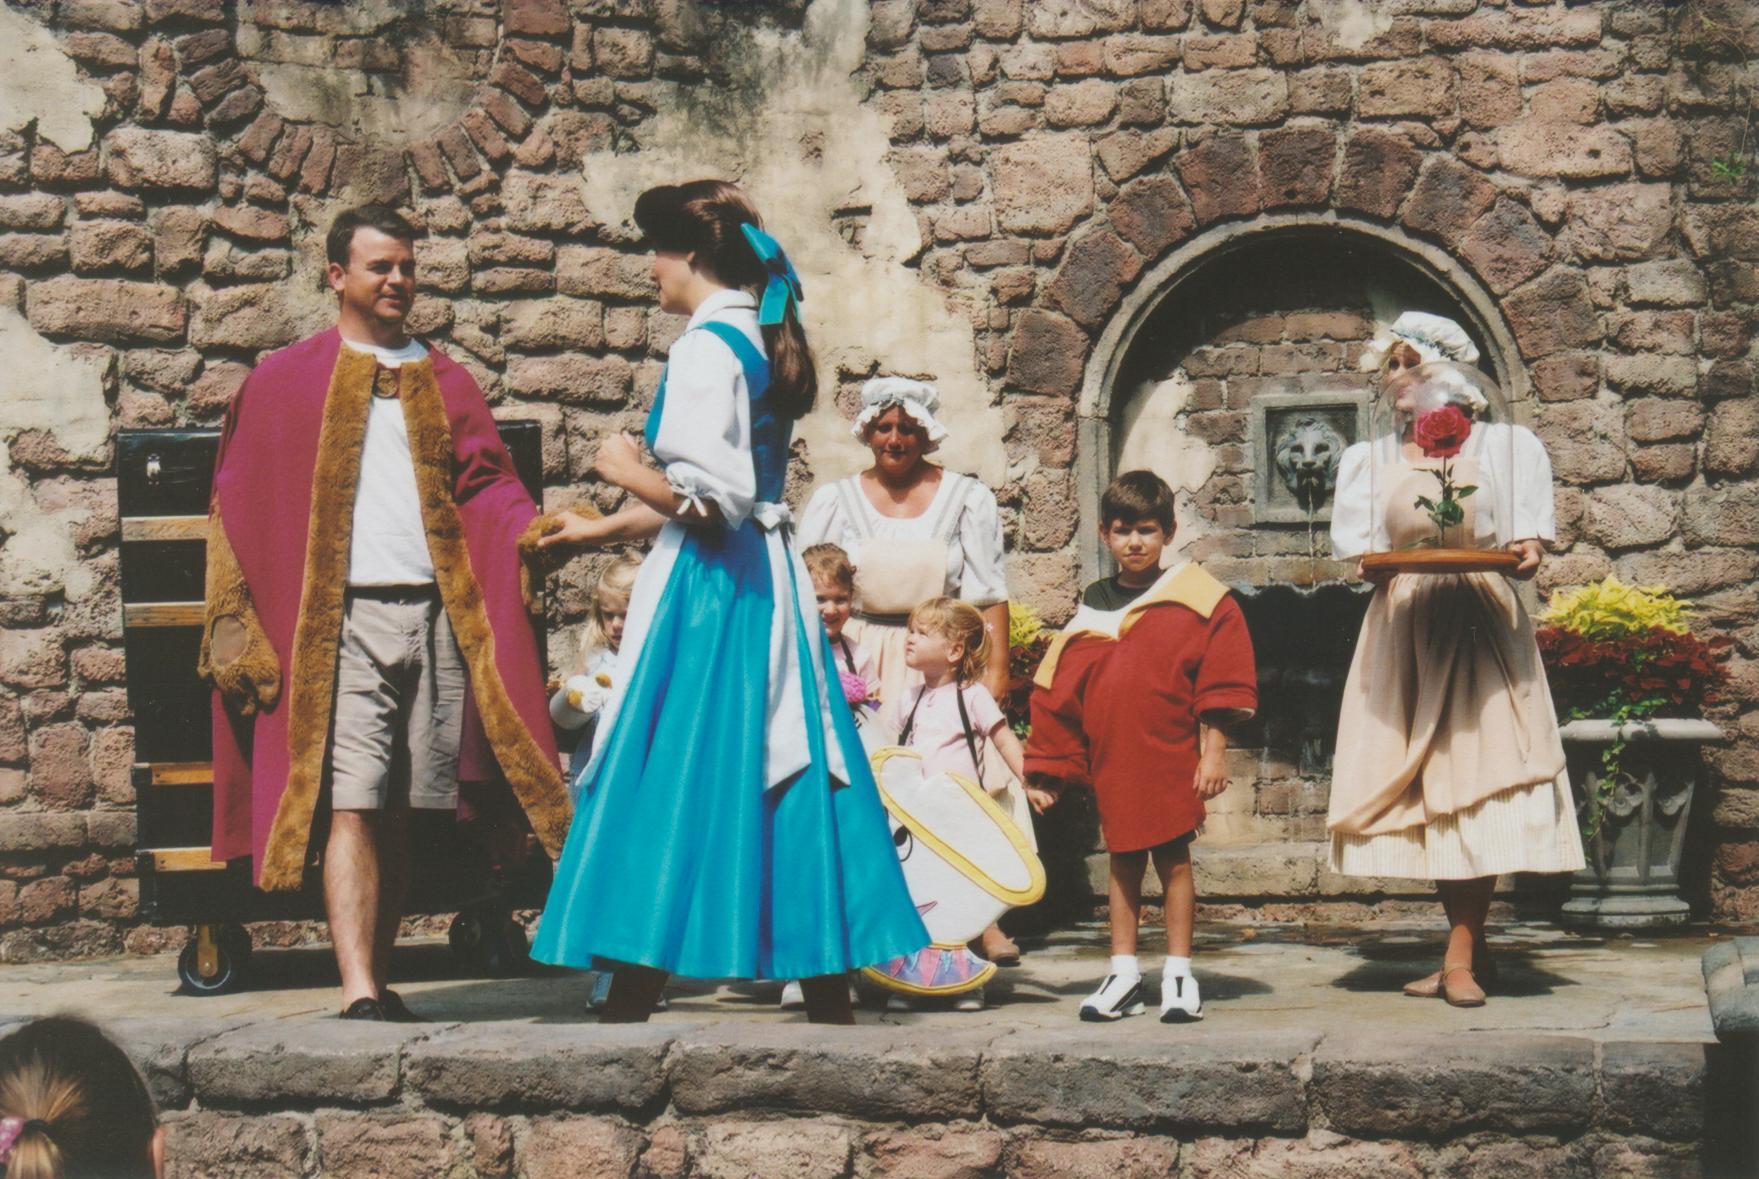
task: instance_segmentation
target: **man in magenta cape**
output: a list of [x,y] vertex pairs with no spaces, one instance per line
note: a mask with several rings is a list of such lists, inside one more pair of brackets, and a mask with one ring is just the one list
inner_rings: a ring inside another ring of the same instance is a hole
[[[341,263],[332,239],[330,276],[342,304],[339,325],[263,359],[236,394],[226,418],[211,501],[202,671],[214,681],[214,859],[252,856],[258,886],[273,891],[298,889],[309,861],[312,821],[328,790],[327,771],[337,700],[338,649],[350,583],[351,533],[371,399],[393,388],[401,407],[435,592],[449,622],[466,678],[457,778],[464,783],[506,780],[552,856],[564,841],[570,812],[551,733],[538,649],[528,609],[532,582],[520,556],[520,537],[533,526],[538,511],[518,478],[478,385],[465,370],[436,351],[389,369],[360,343],[412,347],[401,326],[413,298],[414,268],[408,224],[388,209],[344,213]],[[396,897],[388,914],[377,899],[379,864],[368,864],[375,908],[365,919],[379,959],[387,956],[401,909]],[[346,999],[350,974],[337,936]]]

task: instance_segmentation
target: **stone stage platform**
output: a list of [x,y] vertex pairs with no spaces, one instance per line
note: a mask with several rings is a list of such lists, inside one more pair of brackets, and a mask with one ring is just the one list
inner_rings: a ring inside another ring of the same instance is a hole
[[436,1022],[411,1027],[335,1021],[334,972],[324,948],[258,951],[277,988],[200,999],[178,995],[169,957],[0,968],[0,1016],[10,1019],[71,1009],[108,1023],[144,1063],[169,1119],[173,1176],[638,1176],[777,1177],[1180,1176],[1184,1177],[1683,1176],[1742,1174],[1740,1132],[1757,1118],[1750,1075],[1713,1039],[1698,962],[1712,936],[1602,940],[1524,924],[1498,931],[1502,980],[1488,1007],[1469,1011],[1398,995],[1399,984],[1431,967],[1440,949],[1433,925],[1348,930],[1211,924],[1200,930],[1197,963],[1209,1017],[1195,1026],[1162,1026],[1149,1015],[1106,1026],[1078,1023],[1074,1008],[1104,970],[1104,929],[1091,925],[1031,943],[1023,966],[1002,973],[985,1012],[863,1010],[856,1030],[815,1028],[775,1009],[776,986],[675,984],[670,1010],[645,1027],[601,1027],[584,1012],[580,977],[560,972],[513,980],[457,979],[443,944],[415,942],[400,949],[397,984],[411,1006]]

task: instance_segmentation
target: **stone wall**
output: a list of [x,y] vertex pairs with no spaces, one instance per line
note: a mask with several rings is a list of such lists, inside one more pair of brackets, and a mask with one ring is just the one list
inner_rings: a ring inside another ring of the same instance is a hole
[[1742,1112],[1713,1044],[1620,1042],[1480,1031],[1473,1037],[1362,1037],[1347,1045],[1310,1033],[1199,1029],[1179,1037],[1119,1038],[1076,1028],[973,1033],[886,1028],[841,1029],[833,1037],[808,1024],[615,1027],[514,1024],[343,1027],[334,1021],[273,1021],[260,1025],[123,1023],[114,1027],[143,1066],[167,1116],[168,1174],[178,1179],[239,1175],[368,1177],[734,1179],[1047,1179],[1446,1176],[1473,1179],[1532,1172],[1565,1179],[1732,1177],[1746,1170],[1719,1141]]
[[[745,180],[806,275],[808,321],[832,394],[801,430],[801,488],[861,462],[843,426],[854,387],[881,368],[936,378],[949,396],[957,462],[995,485],[1006,510],[1013,592],[1055,620],[1067,615],[1082,567],[1082,505],[1116,456],[1084,447],[1082,399],[1103,374],[1106,331],[1182,247],[1219,228],[1294,214],[1366,227],[1450,257],[1487,301],[1486,326],[1511,341],[1518,386],[1557,466],[1561,543],[1543,584],[1571,585],[1608,573],[1672,585],[1736,641],[1732,700],[1717,713],[1737,739],[1713,756],[1718,777],[1702,808],[1700,896],[1723,919],[1759,917],[1759,653],[1751,582],[1759,568],[1759,417],[1752,337],[1759,241],[1753,174],[1730,175],[1759,48],[1752,7],[1736,0],[1552,2],[1514,0],[787,0],[773,4],[632,0],[441,0],[330,5],[298,0],[9,0],[0,29],[0,335],[10,355],[0,418],[0,956],[13,958],[157,944],[134,921],[130,720],[123,691],[110,434],[115,427],[213,423],[254,358],[324,324],[330,309],[318,283],[322,227],[340,205],[376,199],[407,205],[427,227],[417,325],[474,371],[502,415],[542,420],[552,497],[606,496],[588,473],[597,437],[639,420],[678,322],[660,314],[627,217],[636,192],[657,180],[725,173]],[[551,621],[565,655],[591,569],[579,561],[556,588]],[[1234,441],[1197,432],[1233,419],[1173,419],[1186,441],[1226,457]],[[1362,328],[1338,323],[1330,338],[1347,352]],[[1309,347],[1284,321],[1276,346]]]

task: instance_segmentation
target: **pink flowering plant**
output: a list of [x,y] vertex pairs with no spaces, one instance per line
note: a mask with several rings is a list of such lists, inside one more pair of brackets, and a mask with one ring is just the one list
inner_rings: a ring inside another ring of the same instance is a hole
[[862,676],[855,672],[842,669],[839,674],[841,686],[846,702],[853,708],[858,708],[868,703],[872,694],[872,688]]

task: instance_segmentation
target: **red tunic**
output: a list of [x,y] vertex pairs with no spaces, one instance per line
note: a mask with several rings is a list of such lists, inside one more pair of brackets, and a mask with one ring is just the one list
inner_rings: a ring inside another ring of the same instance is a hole
[[1250,716],[1257,704],[1255,658],[1243,614],[1227,589],[1193,564],[1170,574],[1124,610],[1119,639],[1086,628],[1094,614],[1080,613],[1047,656],[1031,700],[1031,730],[1024,759],[1027,773],[1094,788],[1107,849],[1121,853],[1154,847],[1197,830],[1206,812],[1193,787],[1199,759],[1199,716],[1225,712]]

